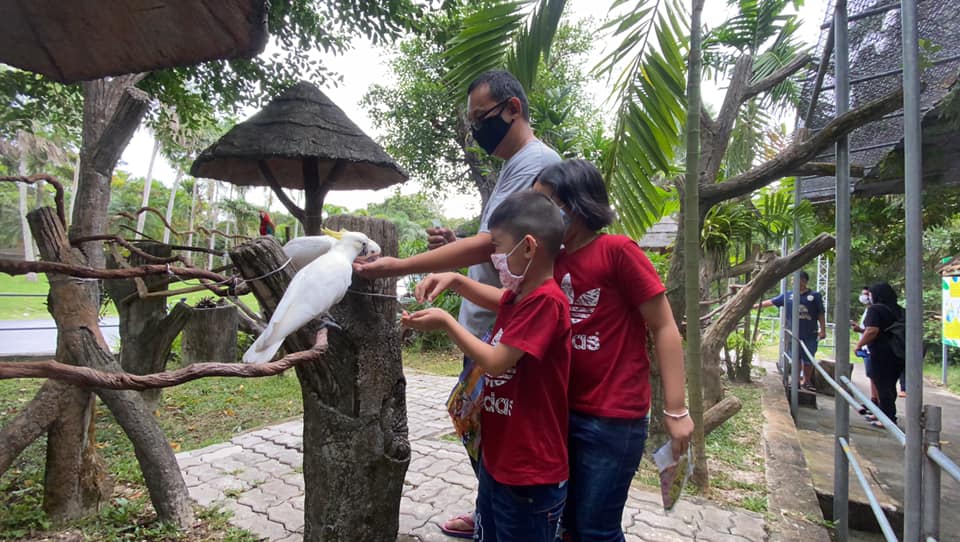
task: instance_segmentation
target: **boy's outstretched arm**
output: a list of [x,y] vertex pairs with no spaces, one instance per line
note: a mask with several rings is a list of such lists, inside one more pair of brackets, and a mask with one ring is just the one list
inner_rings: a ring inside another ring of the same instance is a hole
[[[639,309],[650,331],[659,368],[664,396],[664,410],[672,415],[686,412],[684,355],[681,337],[676,325],[668,301],[663,293],[639,305]],[[692,419],[689,415],[679,418],[664,414],[664,422],[673,442],[673,454],[676,459],[686,450],[694,428]]]
[[493,376],[499,376],[515,365],[524,354],[524,351],[501,343],[494,347],[477,338],[465,328],[460,325],[449,313],[441,309],[433,308],[409,314],[404,312],[401,318],[401,326],[426,331],[443,329],[457,345],[463,353],[489,374]]
[[410,274],[443,271],[464,267],[489,261],[489,256],[494,250],[490,234],[485,232],[481,232],[474,236],[458,240],[430,251],[403,258],[383,257],[367,264],[354,264],[354,270],[363,277],[367,279],[372,279]]
[[434,273],[427,276],[416,286],[414,294],[418,302],[433,302],[444,290],[449,289],[481,307],[496,312],[499,307],[499,302],[503,293],[502,289],[475,281],[455,272]]

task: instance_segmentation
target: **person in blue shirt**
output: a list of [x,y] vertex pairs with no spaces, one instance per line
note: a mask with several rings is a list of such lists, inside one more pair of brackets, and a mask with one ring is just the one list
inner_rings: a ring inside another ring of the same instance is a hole
[[[799,309],[799,339],[806,347],[810,355],[815,355],[818,347],[818,341],[826,337],[825,309],[822,295],[818,292],[810,290],[808,286],[809,276],[807,272],[801,270],[799,277],[800,304]],[[759,304],[759,309],[772,306],[785,307],[786,311],[786,329],[792,329],[792,304],[794,291],[790,290],[785,296],[782,294]],[[801,379],[801,384],[803,388],[815,390],[813,375],[814,370],[811,359],[801,350],[803,369]]]

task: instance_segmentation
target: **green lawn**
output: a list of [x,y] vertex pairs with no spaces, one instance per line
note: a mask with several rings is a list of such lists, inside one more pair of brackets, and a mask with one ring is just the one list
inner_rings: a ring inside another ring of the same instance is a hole
[[[16,297],[0,296],[0,320],[19,320],[42,319],[50,318],[46,305],[46,295],[48,291],[48,283],[45,274],[38,275],[38,279],[34,282],[28,281],[25,276],[11,276],[4,274],[0,274],[0,294],[30,294],[32,297]],[[202,298],[214,296],[208,291],[199,291],[172,297],[170,304],[176,303],[180,298],[185,298],[188,304],[194,305]],[[252,294],[248,294],[239,298],[249,307],[256,312],[260,309],[258,303]],[[105,315],[114,316],[118,313],[113,303],[109,302],[103,309]],[[184,285],[173,285],[172,289],[180,289]],[[197,284],[197,281],[191,280],[188,284]]]

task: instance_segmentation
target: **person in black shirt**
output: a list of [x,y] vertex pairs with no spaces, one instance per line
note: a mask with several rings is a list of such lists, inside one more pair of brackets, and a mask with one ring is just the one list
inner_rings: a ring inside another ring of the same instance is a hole
[[[866,345],[869,349],[873,379],[877,389],[880,409],[896,424],[896,403],[897,393],[896,384],[899,376],[904,367],[904,361],[896,356],[891,347],[889,334],[885,332],[892,324],[903,318],[904,310],[897,302],[897,294],[887,282],[878,282],[869,287],[871,303],[864,318],[864,331],[856,346],[855,351]],[[876,420],[872,419],[873,426],[881,426]]]

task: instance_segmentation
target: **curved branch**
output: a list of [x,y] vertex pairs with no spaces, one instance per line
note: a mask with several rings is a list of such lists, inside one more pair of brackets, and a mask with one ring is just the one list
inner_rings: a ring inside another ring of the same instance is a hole
[[[250,241],[252,237],[243,235],[229,234],[216,229],[208,229],[199,225],[196,230],[180,231],[173,228],[173,227],[158,210],[150,207],[143,207],[132,213],[125,211],[114,214],[112,219],[123,218],[133,221],[137,221],[137,216],[145,212],[151,212],[157,215],[161,220],[167,229],[169,229],[174,235],[181,236],[190,234],[201,233],[208,235],[218,235],[224,238],[235,240]],[[140,231],[131,230],[144,237],[148,237]],[[193,247],[192,250],[200,250]]]
[[749,85],[741,98],[744,103],[748,100],[773,88],[810,63],[813,59],[810,54],[805,53],[796,56],[791,62],[771,74],[765,78]]
[[139,256],[148,262],[162,264],[177,262],[188,264],[182,256],[161,257],[155,256],[145,252],[127,240],[117,235],[108,235],[96,235],[70,239],[70,244],[75,247],[83,243],[91,241],[107,241],[118,244],[129,250],[130,252]]
[[4,176],[0,177],[0,182],[10,182],[32,184],[43,181],[55,187],[55,202],[57,211],[57,215],[64,227],[66,228],[66,223],[64,201],[64,190],[62,185],[56,178],[49,174],[44,173],[28,176]]
[[327,349],[326,330],[320,330],[318,343],[312,349],[287,355],[279,360],[262,364],[216,363],[195,363],[181,369],[146,375],[136,375],[124,372],[113,372],[94,369],[88,367],[68,365],[52,360],[37,362],[0,362],[0,379],[19,378],[48,378],[66,382],[81,387],[121,390],[143,390],[176,386],[200,378],[219,376],[251,378],[275,375],[297,365],[319,361]]
[[258,160],[258,166],[262,175],[278,198],[292,215],[302,222],[305,220],[305,211],[290,199],[287,195],[269,167],[265,160]]
[[819,152],[842,136],[901,107],[903,96],[903,89],[899,89],[882,98],[835,118],[812,137],[791,145],[782,151],[774,158],[742,174],[733,177],[721,183],[702,185],[700,189],[702,207],[707,208],[716,203],[749,193],[787,175],[815,157]]
[[172,274],[182,278],[190,278],[207,279],[221,283],[228,283],[231,279],[209,271],[195,268],[177,267],[161,264],[150,264],[122,269],[99,269],[86,266],[44,261],[27,262],[4,259],[0,259],[0,272],[15,276],[30,273],[57,273],[82,278],[111,279],[121,279],[164,274]]

